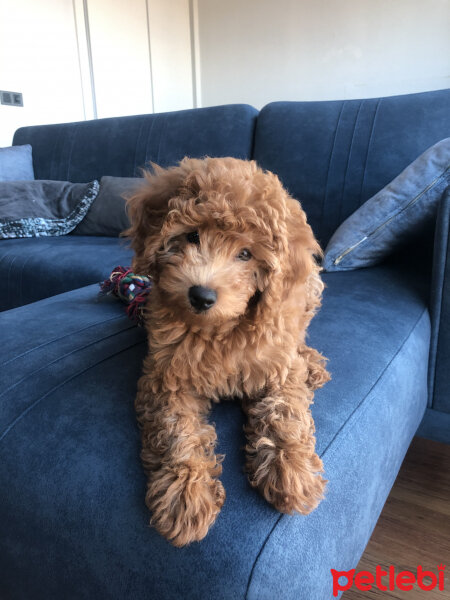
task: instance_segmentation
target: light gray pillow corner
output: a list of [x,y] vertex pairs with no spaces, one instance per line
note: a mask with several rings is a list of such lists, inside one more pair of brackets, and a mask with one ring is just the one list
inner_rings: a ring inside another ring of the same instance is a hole
[[32,155],[32,146],[28,144],[20,145],[0,148],[0,182],[9,181],[30,181],[35,179]]
[[428,224],[436,214],[438,204],[443,193],[450,184],[450,138],[445,138],[428,149],[386,186],[366,202],[343,222],[335,232],[326,247],[322,265],[325,272],[352,270],[376,265],[383,261],[410,237]]

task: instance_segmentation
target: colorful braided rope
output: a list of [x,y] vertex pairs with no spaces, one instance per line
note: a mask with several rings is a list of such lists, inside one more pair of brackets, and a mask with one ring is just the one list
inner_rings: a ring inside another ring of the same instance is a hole
[[134,274],[130,268],[118,266],[112,272],[109,278],[99,284],[101,289],[100,295],[114,295],[127,305],[126,310],[129,317],[139,325],[143,326],[144,320],[144,308],[146,300],[152,285],[150,277]]

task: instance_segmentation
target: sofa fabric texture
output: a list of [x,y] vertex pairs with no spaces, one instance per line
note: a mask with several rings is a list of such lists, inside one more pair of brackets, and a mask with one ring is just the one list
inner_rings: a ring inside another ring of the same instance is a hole
[[[0,597],[10,600],[156,599],[219,600],[328,600],[333,596],[330,569],[347,570],[356,567],[417,427],[423,435],[450,442],[450,361],[449,247],[450,203],[447,191],[440,200],[432,259],[425,250],[432,247],[433,235],[376,266],[353,271],[325,273],[323,306],[310,325],[308,343],[328,357],[332,380],[316,393],[312,410],[316,426],[317,450],[323,459],[328,483],[326,498],[308,517],[283,515],[274,510],[248,483],[244,472],[244,417],[237,403],[225,402],[215,406],[209,419],[216,424],[220,453],[226,454],[221,478],[228,496],[217,521],[203,541],[181,549],[172,547],[148,525],[150,515],[144,503],[145,478],[140,459],[140,442],[133,404],[146,346],[145,332],[128,320],[121,303],[110,297],[99,297],[98,281],[105,279],[116,265],[130,265],[132,256],[125,240],[106,236],[86,235],[0,240],[0,331]],[[264,107],[259,113],[247,104],[59,125],[22,128],[15,133],[14,144],[32,144],[36,178],[83,182],[106,177],[135,177],[149,159],[168,167],[186,155],[252,158],[278,175],[294,197],[300,200],[323,247],[340,224],[367,199],[375,195],[424,151],[450,134],[450,89],[423,94],[341,102],[279,102]]]
[[391,182],[366,202],[341,224],[332,237],[325,250],[323,267],[326,271],[345,270],[368,267],[380,263],[423,232],[433,230],[439,204],[443,193],[450,184],[450,138],[446,138],[428,149]]
[[19,306],[92,283],[96,283],[108,277],[115,265],[131,265],[132,253],[126,240],[107,237],[69,236],[0,240],[0,279],[1,283],[0,310],[5,310]]
[[255,123],[258,112],[252,106],[238,104],[215,107],[137,116],[102,119],[75,123],[27,127],[17,130],[14,136],[13,144],[32,144],[34,157],[34,170],[36,179],[68,180],[74,182],[87,182],[107,175],[119,177],[135,177],[140,175],[140,169],[152,161],[163,167],[171,166],[186,156],[201,158],[205,156],[232,156],[245,159],[251,156]]
[[[450,188],[448,188],[440,204],[436,226],[435,246],[433,272],[432,291],[430,305],[432,320],[432,337],[430,357],[430,374],[429,405],[437,411],[446,413],[450,415],[450,378],[449,374],[450,356]],[[448,428],[447,442],[450,443],[450,428]]]
[[24,145],[0,148],[0,181],[34,180],[34,175],[32,153],[32,146],[29,144],[22,144]]
[[141,362],[146,351],[145,334],[123,315],[123,305],[107,298],[99,299],[97,285],[79,289],[1,314],[0,326],[5,335],[0,357],[3,386],[0,428],[0,481],[10,482],[0,488],[3,530],[0,539],[2,589],[8,599],[17,600],[114,598],[206,598],[268,600],[273,598],[329,600],[331,587],[330,568],[347,569],[354,567],[368,539],[403,458],[404,452],[426,408],[427,358],[430,332],[426,286],[405,270],[391,265],[357,272],[327,275],[323,309],[313,321],[309,342],[328,356],[333,380],[316,394],[313,413],[316,424],[318,452],[323,458],[329,483],[326,499],[310,517],[280,515],[248,484],[243,469],[243,417],[238,405],[227,401],[215,407],[210,418],[217,425],[220,452],[226,454],[222,479],[227,492],[227,499],[217,522],[203,541],[180,550],[173,547],[148,526],[149,515],[144,503],[145,479],[139,459],[140,445],[133,404]]
[[[82,183],[107,176],[131,178],[141,175],[141,169],[151,161],[165,167],[173,165],[187,155],[192,157],[215,156],[232,156],[245,159],[251,158],[255,124],[258,111],[247,105],[229,105],[167,113],[115,118],[56,125],[25,127],[16,131],[13,144],[32,144],[36,178],[69,181]],[[81,230],[82,236],[70,236],[58,242],[49,239],[45,244],[34,245],[5,240],[0,247],[0,281],[5,281],[5,293],[0,295],[0,309],[3,310],[105,279],[116,265],[130,265],[132,253],[123,251],[125,241],[102,236],[118,235],[118,229],[128,222],[124,213],[117,219],[121,201],[114,201],[114,210],[97,227],[98,233],[93,236],[94,220],[103,214],[110,188],[100,198],[100,206],[95,208]],[[83,239],[87,233],[91,239]]]
[[359,207],[396,177],[425,150],[450,135],[450,89],[434,92],[365,100],[306,102],[278,102],[269,104],[262,109],[258,118],[255,138],[254,157],[262,167],[274,171],[294,197],[300,200],[315,233],[324,249],[339,225]]

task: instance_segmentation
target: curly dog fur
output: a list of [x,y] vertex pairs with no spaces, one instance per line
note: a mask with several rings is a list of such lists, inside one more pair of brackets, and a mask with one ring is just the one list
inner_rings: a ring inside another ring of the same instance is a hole
[[[320,303],[323,286],[315,258],[321,252],[299,202],[291,198],[274,174],[261,170],[255,163],[231,158],[184,159],[175,167],[145,173],[145,185],[127,202],[132,225],[128,231],[135,253],[133,271],[150,275],[154,282],[146,309],[149,351],[145,360],[135,405],[142,438],[142,463],[148,475],[146,503],[152,514],[151,524],[177,547],[203,538],[215,520],[226,497],[220,480],[222,456],[215,455],[216,431],[206,420],[211,403],[223,398],[239,398],[247,417],[246,467],[251,485],[258,489],[265,499],[281,512],[307,514],[317,506],[323,496],[322,462],[315,452],[314,423],[309,409],[314,391],[329,379],[323,356],[305,344],[305,332]],[[189,291],[195,285],[214,290],[218,299],[208,310],[196,311],[189,299]]]

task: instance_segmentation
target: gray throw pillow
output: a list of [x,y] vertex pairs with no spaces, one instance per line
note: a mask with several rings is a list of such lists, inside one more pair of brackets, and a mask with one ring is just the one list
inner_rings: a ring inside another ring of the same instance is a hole
[[84,217],[98,193],[99,183],[95,181],[86,184],[41,180],[29,181],[0,182],[0,238],[15,238],[64,235],[73,230]]
[[0,148],[0,182],[5,181],[34,180],[34,172],[32,158],[32,146],[27,144],[27,145],[14,146],[10,147]]
[[323,263],[324,271],[343,271],[372,266],[378,264],[411,238],[428,227],[435,217],[438,204],[444,191],[450,184],[450,138],[446,138],[430,148],[421,155],[388,185],[367,201],[338,227],[326,247]]
[[131,225],[126,211],[126,198],[133,194],[143,183],[143,178],[127,178],[107,176],[103,176],[100,181],[100,191],[95,201],[88,212],[86,216],[73,232],[76,235],[84,235],[107,236],[116,237]]

